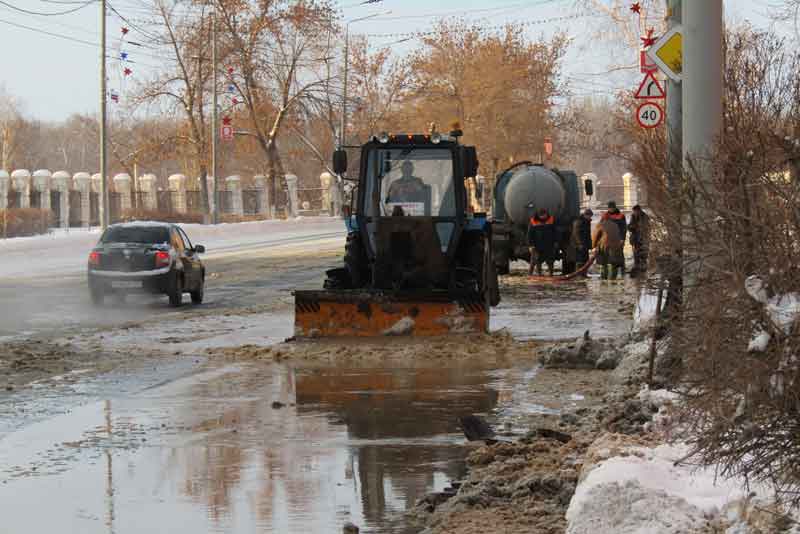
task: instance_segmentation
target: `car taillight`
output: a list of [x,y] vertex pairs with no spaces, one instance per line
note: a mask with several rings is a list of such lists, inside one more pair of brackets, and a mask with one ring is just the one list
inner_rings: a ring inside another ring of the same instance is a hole
[[95,266],[99,266],[100,264],[100,255],[97,251],[92,251],[89,255],[88,262],[90,265]]
[[157,251],[155,254],[155,261],[156,267],[164,267],[169,266],[171,261],[169,253],[164,251]]

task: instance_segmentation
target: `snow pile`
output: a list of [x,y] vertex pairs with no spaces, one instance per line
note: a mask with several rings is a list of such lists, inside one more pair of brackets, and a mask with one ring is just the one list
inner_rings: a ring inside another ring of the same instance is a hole
[[[790,334],[795,323],[800,317],[800,294],[794,292],[770,297],[767,285],[760,277],[754,275],[747,278],[744,284],[745,290],[751,298],[763,305],[767,316],[774,328],[786,335]],[[748,346],[748,352],[764,352],[771,340],[771,334],[759,325],[756,325],[751,339]]]
[[684,443],[651,448],[631,446],[618,455],[608,458],[592,466],[586,467],[567,511],[568,534],[676,534],[690,532],[705,526],[709,519],[720,515],[726,507],[744,499],[749,495],[740,481],[719,479],[712,469],[700,469],[677,463],[688,455],[690,449]]

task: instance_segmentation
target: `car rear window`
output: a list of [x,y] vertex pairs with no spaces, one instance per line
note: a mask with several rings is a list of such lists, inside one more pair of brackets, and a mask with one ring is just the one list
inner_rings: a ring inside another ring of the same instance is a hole
[[116,227],[108,228],[101,238],[101,242],[106,243],[135,243],[154,244],[167,243],[170,241],[169,236],[169,230],[165,227],[148,227],[127,226],[123,227]]

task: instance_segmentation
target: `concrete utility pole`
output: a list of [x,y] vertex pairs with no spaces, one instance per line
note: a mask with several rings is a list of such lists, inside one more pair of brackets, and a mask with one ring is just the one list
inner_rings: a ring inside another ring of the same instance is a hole
[[109,223],[109,204],[108,200],[107,179],[106,125],[107,119],[106,115],[107,93],[106,58],[106,0],[100,0],[100,30],[101,34],[100,67],[100,173],[101,177],[100,184],[100,194],[99,211],[101,227],[104,231]]
[[[667,191],[671,199],[680,199],[683,166],[682,156],[683,152],[682,139],[682,84],[667,77],[666,98],[667,152],[666,158],[667,164]],[[683,285],[683,279],[680,264],[682,235],[680,227],[671,228],[670,242],[676,247],[670,251],[674,260],[668,268],[669,287],[667,295],[666,305],[668,309],[677,309],[682,301]],[[681,0],[667,0],[667,24],[668,30],[681,25],[682,17]]]
[[[681,158],[682,154],[682,84],[667,77],[666,112],[667,137],[668,187],[670,193],[674,194],[679,191],[682,168]],[[681,0],[667,0],[667,24],[668,30],[681,25]]]
[[211,221],[213,225],[218,223],[217,180],[217,170],[218,106],[217,51],[216,12],[215,9],[211,15],[212,45],[212,85],[213,87],[211,128],[212,162],[212,189],[207,200],[211,203],[212,208]]
[[[707,191],[714,192],[711,182],[712,166],[710,159],[713,154],[714,144],[722,130],[723,104],[723,0],[683,0],[682,9],[683,30],[682,107],[682,163],[691,162],[695,179],[702,182]],[[684,261],[683,276],[683,287],[690,290],[698,283],[701,274],[708,269],[707,263],[714,262],[713,258],[704,259],[700,251],[697,232],[710,222],[706,198],[699,197],[693,207],[693,218],[688,220],[683,216],[682,240]]]
[[683,119],[682,157],[684,164],[690,158],[701,158],[708,157],[715,141],[721,131],[723,109],[723,0],[683,0],[682,7],[683,31],[683,80],[682,97]]

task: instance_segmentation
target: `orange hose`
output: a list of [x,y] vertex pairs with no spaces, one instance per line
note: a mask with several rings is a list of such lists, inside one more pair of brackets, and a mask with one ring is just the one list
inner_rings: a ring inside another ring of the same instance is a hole
[[596,253],[589,258],[588,262],[581,267],[581,269],[567,275],[555,276],[529,275],[529,279],[536,282],[549,282],[547,283],[565,282],[585,273],[592,266],[596,259]]

